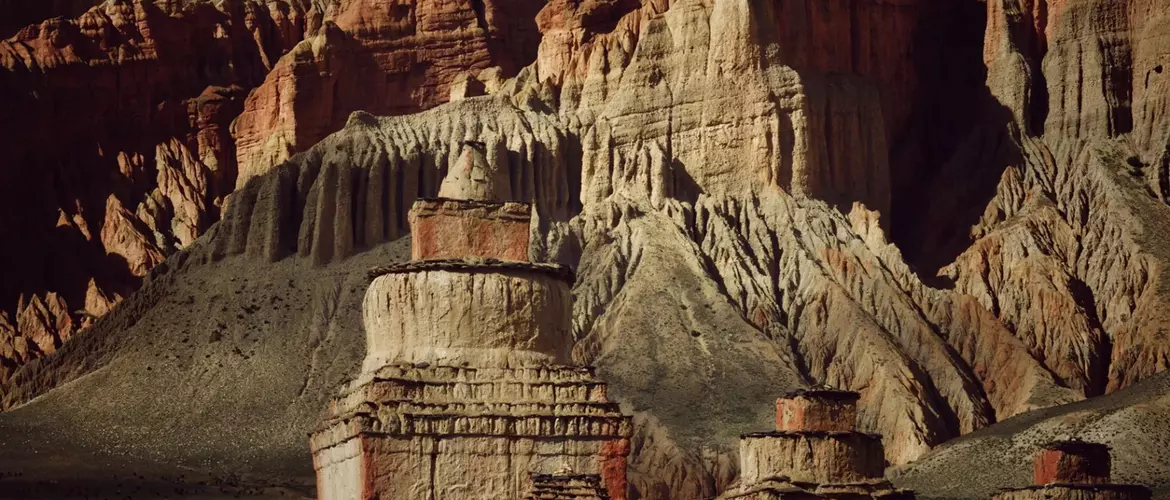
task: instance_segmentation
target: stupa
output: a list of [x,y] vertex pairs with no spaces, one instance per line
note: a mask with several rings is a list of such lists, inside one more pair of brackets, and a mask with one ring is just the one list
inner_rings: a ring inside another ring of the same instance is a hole
[[332,401],[327,419],[310,438],[320,499],[488,500],[534,498],[559,488],[587,498],[627,498],[626,462],[630,449],[631,422],[607,396],[606,387],[588,367],[573,366],[569,357],[574,340],[570,324],[572,271],[559,265],[530,262],[528,249],[532,206],[511,200],[510,178],[491,163],[486,145],[467,142],[457,163],[440,186],[439,198],[416,201],[409,215],[413,233],[411,262],[374,269],[362,308],[368,348],[360,374]]
[[777,400],[776,431],[741,435],[739,484],[720,498],[757,500],[826,498],[837,499],[913,499],[912,491],[895,488],[884,479],[885,459],[880,435],[855,431],[857,393],[826,388],[792,392]]
[[1033,467],[1033,485],[1022,488],[1006,489],[994,496],[993,500],[1029,500],[1038,499],[1065,500],[1145,500],[1151,498],[1151,491],[1144,486],[1111,483],[1111,461],[1110,450],[1106,445],[1075,439],[1056,441],[1041,446],[1035,457]]

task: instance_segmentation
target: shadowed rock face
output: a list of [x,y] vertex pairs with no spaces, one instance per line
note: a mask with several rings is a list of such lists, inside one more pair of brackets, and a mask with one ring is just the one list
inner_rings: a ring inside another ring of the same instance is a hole
[[8,267],[0,291],[0,330],[0,379],[7,379],[13,367],[41,354],[51,353],[76,331],[136,289],[145,275],[177,249],[189,245],[218,218],[224,197],[232,190],[237,171],[229,125],[242,108],[248,89],[260,82],[277,58],[320,25],[320,14],[309,1],[237,2],[215,6],[206,2],[106,1],[92,7],[71,1],[69,10],[34,16],[38,9],[69,2],[25,2],[31,23],[0,43],[0,91],[5,103],[0,112],[0,210],[0,239],[23,243],[2,245],[0,260]]
[[343,125],[351,112],[361,110],[377,115],[413,113],[448,101],[452,84],[461,78],[492,74],[497,78],[510,76],[533,60],[540,37],[532,20],[545,0],[413,0],[386,2],[349,0],[330,2],[329,17],[335,23],[293,49],[292,53],[276,64],[263,83],[248,98],[232,130],[240,170],[237,186],[277,165],[294,153],[304,151]]
[[[1138,385],[1141,389],[1099,411],[1088,401],[1081,429],[1114,446],[1122,480],[1159,479],[1167,459],[1133,451],[1148,444],[1127,431],[1125,414],[1164,415],[1159,373],[1167,364],[1164,270],[1170,250],[1161,230],[1170,219],[1166,115],[1167,13],[1159,1],[815,1],[554,1],[538,13],[490,16],[491,5],[443,18],[422,15],[423,2],[383,12],[358,2],[333,4],[321,17],[334,20],[273,65],[233,126],[237,171],[221,193],[236,186],[218,224],[192,246],[182,273],[147,290],[184,286],[204,266],[239,266],[255,273],[348,272],[407,233],[407,210],[417,198],[434,196],[470,141],[483,143],[491,170],[506,178],[514,198],[535,203],[538,232],[529,254],[575,267],[574,360],[592,365],[636,416],[630,482],[644,498],[706,498],[723,490],[736,476],[734,449],[738,434],[772,424],[776,395],[819,382],[859,392],[859,428],[886,436],[885,459],[897,465],[928,456],[903,472],[906,483],[925,494],[983,495],[983,489],[1014,485],[1016,452],[1053,420],[1026,415],[1011,426],[991,424],[1028,412]],[[5,417],[13,422],[85,402],[71,390],[112,390],[119,400],[141,401],[145,387],[104,385],[120,371],[151,380],[153,390],[192,390],[186,377],[146,373],[135,340],[164,334],[165,314],[148,290],[63,347],[60,355],[22,368],[4,386],[4,404],[14,405],[87,373],[97,373]],[[108,248],[148,249],[118,252],[132,276],[157,265],[172,247],[154,245],[152,226],[122,197],[97,189],[104,223],[83,226]],[[0,335],[39,324],[0,354],[22,362],[71,331],[73,295],[43,295],[21,301],[21,315],[0,316]],[[307,459],[302,426],[332,389],[310,369],[309,382],[280,395],[304,413],[279,430],[225,407],[222,425],[250,436],[278,436],[280,457]],[[336,313],[313,328],[287,326],[316,348],[296,350],[264,336],[274,366],[299,375],[339,347],[314,341],[352,327]],[[532,20],[541,35],[533,66],[501,64],[491,40],[505,21]],[[200,454],[167,447],[159,460],[241,465],[228,444],[211,441]],[[450,96],[448,84],[469,71],[491,96],[471,97],[408,116],[375,117],[431,107]],[[996,456],[968,477],[957,464],[984,453]],[[97,281],[92,303],[96,312],[118,299]],[[151,415],[144,433],[159,433],[173,409]],[[266,399],[246,413],[275,416],[281,406]],[[978,437],[983,429],[1013,441],[1007,450]],[[174,222],[161,238],[201,233]],[[61,227],[82,229],[73,211],[61,210]],[[409,44],[444,40],[466,50],[466,59],[454,58],[452,46]],[[230,394],[245,401],[256,388],[244,385]],[[164,185],[161,167],[141,185]],[[972,431],[965,443],[929,450]],[[61,432],[87,428],[65,417]],[[245,316],[238,328],[264,328]],[[345,374],[353,361],[329,368]]]
[[[511,73],[534,58],[538,34],[531,26],[540,2],[508,2],[503,6],[429,1],[397,3],[358,1],[288,0],[243,2],[111,0],[103,2],[6,2],[0,5],[0,35],[13,37],[0,43],[0,147],[6,152],[0,168],[0,239],[23,241],[0,249],[0,261],[11,267],[0,287],[0,380],[33,357],[52,352],[80,328],[135,290],[148,271],[178,249],[188,246],[220,217],[224,198],[251,175],[255,147],[280,141],[279,155],[304,150],[342,125],[350,112],[362,108],[381,113],[417,111],[446,101],[448,83],[467,71],[497,66]],[[16,21],[34,24],[9,28]]]
[[72,17],[80,14],[90,7],[101,2],[97,0],[52,0],[41,2],[24,2],[17,0],[4,0],[0,5],[0,38],[8,38],[20,29],[31,24],[35,24],[50,18],[59,16]]

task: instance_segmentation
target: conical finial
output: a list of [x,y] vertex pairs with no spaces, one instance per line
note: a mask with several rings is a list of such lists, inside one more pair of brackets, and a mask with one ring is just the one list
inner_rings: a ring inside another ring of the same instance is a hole
[[493,202],[511,201],[512,196],[510,182],[506,171],[497,168],[490,163],[487,156],[488,146],[480,142],[465,142],[462,152],[454,167],[450,170],[440,186],[439,196],[443,198]]
[[561,476],[568,476],[573,474],[574,472],[573,468],[566,462],[562,462],[560,466],[556,471],[555,474]]

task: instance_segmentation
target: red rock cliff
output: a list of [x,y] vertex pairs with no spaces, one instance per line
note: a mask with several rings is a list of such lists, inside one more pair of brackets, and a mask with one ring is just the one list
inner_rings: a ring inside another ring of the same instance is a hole
[[459,77],[487,77],[486,70],[497,78],[510,76],[533,60],[540,37],[533,20],[546,0],[501,1],[497,0],[399,0],[388,2],[369,0],[347,0],[331,5],[330,15],[335,25],[295,47],[290,56],[283,58],[245,103],[244,110],[232,127],[241,171],[237,186],[340,129],[351,112],[361,110],[377,115],[394,115],[419,111],[447,101],[452,83]]
[[228,124],[240,112],[248,88],[260,82],[278,57],[320,24],[321,14],[304,2],[241,2],[221,10],[206,2],[181,5],[140,1],[107,1],[73,19],[55,18],[20,29],[10,40],[0,41],[0,92],[6,104],[0,108],[0,148],[6,152],[0,167],[0,240],[20,243],[0,245],[0,260],[6,268],[0,288],[0,363],[10,368],[39,353],[50,353],[90,318],[104,314],[117,300],[133,292],[142,277],[174,249],[192,243],[217,217],[224,198],[233,189],[237,170]]
[[[35,354],[51,351],[91,318],[99,316],[132,291],[151,268],[176,249],[190,244],[218,218],[225,196],[254,173],[314,143],[342,125],[349,113],[360,108],[388,115],[416,111],[447,101],[451,81],[496,66],[504,77],[533,59],[539,35],[532,21],[543,2],[382,2],[359,0],[326,3],[304,0],[234,3],[222,8],[202,1],[183,2],[107,1],[74,19],[56,18],[23,28],[11,39],[0,43],[0,94],[10,99],[0,113],[0,143],[9,153],[0,169],[0,203],[4,203],[0,235],[22,241],[0,249],[0,262],[20,267],[0,285],[0,363],[0,378]],[[64,14],[75,4],[12,10],[27,19]]]

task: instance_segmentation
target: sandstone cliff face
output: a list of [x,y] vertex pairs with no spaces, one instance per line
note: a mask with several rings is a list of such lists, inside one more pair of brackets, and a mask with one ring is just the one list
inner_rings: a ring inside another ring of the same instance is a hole
[[[1076,393],[1058,386],[1049,371],[1028,356],[1023,344],[973,301],[922,285],[884,240],[875,214],[857,206],[848,218],[820,201],[796,199],[778,191],[764,192],[744,202],[729,196],[702,195],[694,202],[668,200],[656,208],[647,198],[617,196],[588,206],[575,218],[570,192],[572,156],[571,139],[556,116],[497,97],[472,98],[409,117],[380,119],[355,113],[346,129],[267,175],[250,182],[233,196],[223,220],[203,247],[211,259],[240,255],[275,263],[294,253],[317,265],[332,265],[365,248],[396,237],[405,230],[404,214],[415,195],[403,186],[418,186],[424,196],[437,191],[441,172],[453,167],[468,137],[503,148],[507,154],[490,156],[507,175],[520,199],[534,198],[549,238],[535,245],[534,255],[579,262],[575,323],[578,361],[596,364],[621,400],[654,416],[638,420],[631,481],[650,498],[692,491],[694,497],[717,494],[734,478],[734,445],[739,433],[771,423],[775,395],[816,380],[862,391],[862,427],[892,436],[886,458],[900,464],[951,438],[1024,410],[1076,399]],[[46,372],[34,367],[23,373],[8,401],[20,401]]]
[[[1019,414],[1114,391],[1166,368],[1164,271],[1170,248],[1159,232],[1170,218],[1165,64],[1170,64],[1170,20],[1157,0],[997,0],[955,3],[960,21],[981,27],[975,45],[964,46],[951,76],[937,74],[923,40],[959,42],[932,27],[952,11],[925,0],[869,2],[715,0],[576,2],[486,4],[341,2],[305,8],[300,32],[311,37],[258,58],[271,72],[241,106],[238,90],[196,91],[197,114],[143,153],[115,155],[125,191],[94,189],[93,201],[50,210],[59,227],[119,256],[130,275],[141,275],[206,229],[234,185],[220,223],[196,245],[199,259],[335,270],[407,232],[406,212],[416,197],[433,195],[467,139],[486,143],[493,167],[507,173],[515,199],[535,202],[540,234],[531,255],[575,266],[574,359],[596,365],[618,399],[636,412],[630,479],[644,498],[706,498],[723,490],[736,476],[734,444],[739,433],[770,426],[775,395],[812,382],[860,392],[859,427],[887,436],[886,460],[906,464],[949,440]],[[63,300],[80,301],[95,316],[129,292],[95,279],[80,293],[19,299],[19,313],[0,317],[2,363],[9,365],[58,346],[76,327]],[[124,355],[107,345],[96,363],[79,348],[19,372],[3,398],[7,406]],[[329,318],[310,335],[330,340],[307,354],[310,366],[331,355],[340,319]],[[961,91],[958,105],[940,97],[936,86],[972,79],[987,86]],[[294,398],[310,409],[321,380],[311,373]],[[43,49],[27,42],[10,50],[12,62]],[[524,26],[515,46],[504,46],[501,32]],[[453,97],[462,100],[405,117],[374,117],[422,110]],[[97,219],[83,208],[105,207]]]
[[[671,194],[649,182],[663,174],[641,160],[656,149],[669,153],[666,168],[685,169],[698,190],[741,194],[775,186],[794,194],[824,199],[847,208],[855,200],[886,213],[890,205],[890,168],[887,144],[906,127],[909,97],[917,82],[909,54],[914,31],[925,2],[717,2],[647,2],[611,23],[592,26],[589,21],[599,16],[588,2],[575,7],[573,1],[549,5],[540,19],[544,35],[537,64],[539,80],[558,87],[560,113],[580,122],[585,152],[583,201],[587,203],[627,189],[651,190],[658,199]],[[618,3],[608,9],[620,14],[636,5]],[[611,185],[609,177],[628,178],[631,185]],[[629,175],[607,176],[610,167],[629,171]]]
[[286,160],[293,153],[305,150],[342,126],[351,112],[361,110],[377,115],[417,112],[447,101],[453,84],[458,78],[478,77],[483,80],[510,76],[533,59],[539,38],[533,20],[545,0],[498,1],[462,0],[453,2],[434,0],[380,2],[369,0],[333,1],[326,13],[333,24],[297,46],[274,67],[258,90],[249,96],[233,128],[239,166],[243,167],[236,186]]
[[988,85],[1013,116],[1013,132],[1002,132],[1012,153],[993,197],[970,235],[980,239],[944,272],[1012,326],[1039,359],[1053,359],[1047,363],[1069,386],[1081,388],[1091,395],[1123,387],[1165,368],[1167,358],[1159,339],[1167,321],[1156,304],[1165,300],[1162,284],[1168,249],[1156,230],[1170,213],[1159,193],[1160,161],[1168,139],[1162,116],[1157,68],[1170,52],[1163,42],[1170,21],[1155,2],[990,2],[985,57],[989,66]]
[[[1137,241],[1146,231],[1130,223],[1164,210],[1150,199],[1130,197],[1114,178],[1093,171],[1119,153],[1059,158],[1068,131],[1047,123],[1070,111],[1040,102],[1053,90],[1018,97],[1003,92],[1037,88],[1029,79],[1027,60],[1061,45],[1060,21],[1073,33],[1085,31],[1047,6],[989,5],[985,59],[992,106],[939,177],[949,181],[967,151],[993,166],[1003,165],[997,195],[970,234],[979,240],[942,273],[956,283],[954,292],[923,285],[883,235],[884,219],[870,209],[890,210],[890,179],[906,174],[891,167],[888,142],[908,140],[911,111],[901,102],[916,89],[907,55],[917,26],[931,11],[921,3],[805,5],[726,1],[709,4],[678,2],[551,4],[536,19],[544,36],[536,65],[496,92],[535,112],[551,112],[570,147],[547,148],[557,153],[541,172],[580,186],[581,213],[565,222],[566,204],[548,212],[547,257],[578,264],[578,358],[598,365],[628,403],[651,410],[683,454],[681,472],[640,479],[648,490],[709,492],[721,486],[709,458],[723,453],[704,422],[720,422],[727,433],[752,420],[753,410],[723,411],[739,397],[730,387],[713,388],[710,381],[758,358],[776,356],[783,370],[759,378],[767,384],[825,382],[862,391],[862,425],[893,438],[886,457],[896,464],[911,460],[939,443],[1010,416],[1123,386],[1159,369],[1158,347],[1132,339],[1160,325],[1152,307],[1137,324],[1131,319],[1146,296],[1160,246]],[[664,278],[687,284],[703,298],[674,297],[670,304],[647,308]],[[1117,104],[1072,120],[1117,122]],[[1084,1],[1085,19],[1113,19],[1108,8]],[[669,345],[668,355],[646,357],[638,345]],[[750,350],[730,349],[711,337],[758,345]],[[648,447],[633,460],[670,462]],[[1084,135],[1105,138],[1122,132],[1107,125]],[[852,33],[887,34],[872,47]],[[1049,15],[1042,28],[1019,29],[1018,24]],[[580,178],[574,177],[575,141],[580,141]],[[1000,64],[1000,57],[1023,59],[1024,66]],[[670,374],[667,386],[646,371]],[[557,193],[537,186],[527,197]],[[720,317],[690,312],[705,305]],[[1101,100],[1124,102],[1105,89]],[[849,217],[834,215],[833,205],[847,209]],[[683,303],[681,316],[650,311],[676,310]],[[711,392],[720,393],[723,403],[710,403]]]
[[1079,436],[1112,444],[1119,478],[1165,488],[1165,460],[1151,456],[1165,429],[1155,421],[1165,412],[1165,377],[1153,375],[1166,367],[1164,306],[1167,257],[1167,243],[1162,235],[1168,213],[1161,187],[1167,141],[1161,71],[1170,51],[1165,42],[1170,23],[1164,4],[1139,0],[1130,2],[989,2],[988,85],[1012,114],[1015,130],[1006,134],[1014,151],[982,216],[970,233],[978,240],[944,271],[963,290],[997,313],[1064,383],[1093,395],[1135,385],[1132,389],[998,425],[937,451],[900,473],[905,483],[942,496],[958,491],[974,496],[991,487],[1020,485],[1018,466],[1047,437]]
[[0,261],[10,268],[0,289],[0,317],[25,317],[34,304],[55,304],[51,321],[16,321],[16,328],[0,335],[0,342],[17,355],[4,355],[3,365],[12,366],[28,361],[31,351],[18,347],[34,339],[40,353],[50,353],[91,317],[100,316],[116,301],[132,292],[145,274],[175,249],[189,244],[218,218],[220,204],[233,187],[237,169],[228,125],[241,108],[247,88],[259,83],[276,58],[314,28],[315,7],[307,1],[240,2],[217,7],[205,2],[110,1],[95,6],[73,19],[58,17],[39,22],[33,6],[24,11],[35,24],[20,29],[10,40],[0,41],[0,90],[6,102],[0,112],[0,144],[7,158],[0,167],[0,233],[7,243],[0,252]]

